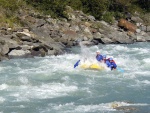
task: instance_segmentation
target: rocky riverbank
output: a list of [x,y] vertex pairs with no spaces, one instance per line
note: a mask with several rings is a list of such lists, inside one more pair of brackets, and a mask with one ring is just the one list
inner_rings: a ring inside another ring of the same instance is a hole
[[[79,43],[81,43],[88,46],[95,45],[100,44],[98,43],[107,44],[113,44],[111,43],[120,44],[131,44],[135,42],[150,42],[150,26],[146,26],[143,24],[143,20],[137,16],[131,16],[130,20],[127,22],[131,23],[131,25],[127,23],[127,24],[122,23],[119,25],[117,19],[113,24],[109,24],[103,21],[99,21],[94,18],[94,17],[90,15],[86,15],[81,11],[76,11],[72,10],[69,6],[66,11],[68,15],[68,19],[54,19],[49,16],[43,16],[42,14],[36,13],[32,10],[28,9],[28,12],[24,12],[23,10],[19,10],[18,17],[25,27],[4,28],[0,28],[0,60],[15,58],[25,58],[37,56],[53,55],[57,55],[65,53],[66,48],[79,45]],[[133,22],[136,27],[131,26],[134,24],[132,24]]]

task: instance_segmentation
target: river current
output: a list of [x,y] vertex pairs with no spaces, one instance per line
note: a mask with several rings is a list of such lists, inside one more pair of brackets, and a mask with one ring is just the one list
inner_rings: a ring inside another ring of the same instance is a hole
[[[150,43],[137,43],[128,45],[120,44],[116,45],[112,44],[106,45],[100,45],[88,47],[75,47],[70,49],[71,52],[67,53],[63,55],[55,56],[49,56],[40,58],[38,57],[34,58],[22,59],[13,59],[5,61],[0,62],[0,113],[122,113],[126,112],[137,113],[150,113]],[[102,54],[113,57],[117,64],[119,68],[123,69],[124,72],[105,70],[100,71],[94,70],[84,70],[78,66],[74,69],[74,64],[80,59],[85,59],[91,61],[95,61],[95,51],[100,50]]]

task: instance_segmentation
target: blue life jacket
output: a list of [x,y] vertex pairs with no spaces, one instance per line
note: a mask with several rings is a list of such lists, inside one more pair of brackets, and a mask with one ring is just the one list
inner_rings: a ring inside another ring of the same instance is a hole
[[96,57],[97,61],[102,61],[103,60],[103,56],[101,55],[97,55]]
[[112,69],[110,70],[116,69],[117,66],[115,62],[114,61],[112,62],[111,63],[109,59],[106,59],[105,62],[107,66],[108,67]]
[[110,68],[111,64],[109,60],[107,60],[105,61],[105,62],[108,68],[109,66]]
[[110,62],[110,66],[111,70],[118,68],[117,67],[116,63],[114,62]]

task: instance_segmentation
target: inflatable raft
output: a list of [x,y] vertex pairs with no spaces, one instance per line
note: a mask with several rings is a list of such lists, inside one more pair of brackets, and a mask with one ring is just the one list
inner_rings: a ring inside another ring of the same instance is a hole
[[105,69],[104,66],[101,65],[97,63],[90,64],[84,63],[82,64],[80,64],[80,68],[84,69],[97,70],[104,70]]

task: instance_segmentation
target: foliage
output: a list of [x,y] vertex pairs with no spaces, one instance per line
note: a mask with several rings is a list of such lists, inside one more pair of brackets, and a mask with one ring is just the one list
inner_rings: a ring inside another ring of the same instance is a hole
[[[121,13],[124,14],[125,12],[129,12],[134,13],[135,11],[139,11],[142,12],[142,9],[140,8],[146,8],[143,10],[149,11],[150,1],[148,0],[26,0],[26,2],[32,5],[37,9],[45,13],[45,14],[49,14],[53,17],[66,17],[66,16],[65,12],[64,14],[65,6],[68,5],[75,9],[76,10],[82,10],[84,13],[92,15],[97,19],[101,19],[105,18],[109,20],[114,16],[114,17],[117,16],[117,17],[122,16]],[[114,12],[113,14],[110,12]],[[107,12],[106,14],[104,13]],[[111,13],[108,13],[109,12]]]
[[65,2],[61,0],[26,0],[27,3],[32,5],[37,9],[41,11],[45,14],[49,14],[53,17],[65,17],[64,14],[65,16],[64,12],[65,8]]
[[26,0],[27,3],[31,4],[36,8],[42,11],[46,14],[50,14],[53,17],[65,17],[64,10],[65,10],[65,6],[68,5],[75,9],[82,10],[83,10],[83,12],[90,14],[94,16],[98,19],[100,19],[102,15],[103,12],[106,11],[107,7],[107,0]]
[[6,9],[7,10],[14,11],[18,9],[18,3],[20,3],[15,1],[17,0],[0,0],[0,6]]
[[92,15],[97,19],[101,19],[101,15],[102,16],[104,11],[106,11],[108,7],[107,6],[107,2],[108,4],[107,0],[82,0],[83,7],[83,11],[86,13],[88,13]]
[[112,24],[114,21],[114,12],[106,12],[102,17],[102,19],[106,21],[108,23]]
[[92,15],[97,19],[102,20],[104,20],[108,22],[113,22],[114,17],[117,18],[117,19],[125,16],[125,12],[129,12],[133,14],[136,12],[141,13],[150,12],[150,0],[0,0],[0,14],[1,20],[0,18],[0,23],[5,22],[10,23],[14,23],[18,22],[17,16],[16,18],[15,16],[15,12],[17,12],[22,6],[22,5],[27,3],[29,5],[24,7],[28,7],[31,6],[35,9],[46,14],[50,15],[55,18],[67,18],[67,13],[65,12],[65,8],[67,5],[72,7],[75,10],[82,10],[84,13]]
[[135,0],[135,2],[134,3],[139,6],[144,10],[148,12],[150,12],[150,0]]
[[16,24],[19,24],[19,19],[17,17],[15,12],[22,6],[23,3],[24,5],[24,2],[19,0],[0,0],[0,24],[2,28],[2,26],[7,27],[12,27]]
[[144,15],[142,15],[142,20],[143,18],[144,23],[146,26],[150,26],[150,13]]
[[71,6],[73,9],[82,10],[83,6],[82,5],[82,1],[80,0],[66,0],[66,5]]

